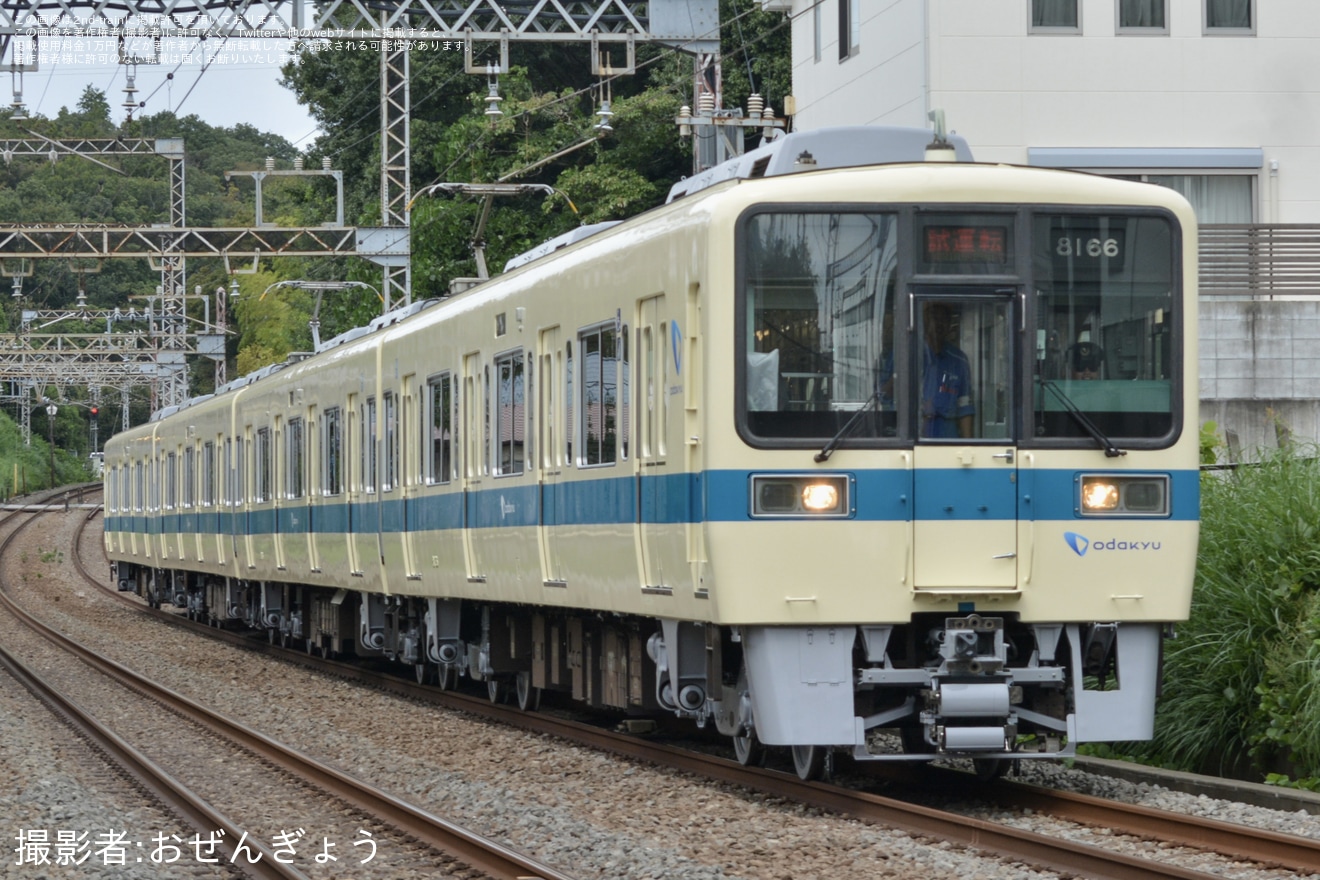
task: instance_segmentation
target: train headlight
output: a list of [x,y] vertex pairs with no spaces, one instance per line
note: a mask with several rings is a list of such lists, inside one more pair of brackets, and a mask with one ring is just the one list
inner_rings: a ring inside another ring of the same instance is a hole
[[851,515],[850,477],[843,475],[752,475],[751,480],[751,516],[756,517],[846,517]]
[[1108,511],[1117,509],[1119,502],[1119,490],[1117,485],[1114,481],[1095,478],[1083,481],[1082,498],[1082,507],[1085,512],[1093,512]]
[[821,512],[837,512],[840,493],[837,486],[828,482],[822,483],[809,483],[804,486],[802,492],[802,504],[805,509],[814,513]]
[[1090,474],[1079,477],[1079,499],[1077,511],[1081,516],[1146,516],[1161,517],[1169,515],[1169,479],[1167,475],[1145,475]]

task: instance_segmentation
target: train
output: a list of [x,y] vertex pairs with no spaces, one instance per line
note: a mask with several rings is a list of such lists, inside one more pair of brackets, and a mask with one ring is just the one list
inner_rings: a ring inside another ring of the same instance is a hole
[[827,775],[837,754],[868,762],[964,758],[990,776],[1021,760],[1069,757],[1081,743],[1142,740],[1152,736],[1164,642],[1189,612],[1199,524],[1196,219],[1186,200],[1167,188],[1075,172],[975,162],[964,140],[919,129],[856,127],[792,133],[675,185],[664,204],[625,221],[584,228],[529,252],[471,289],[420,301],[155,416],[104,444],[104,543],[117,586],[218,626],[246,626],[307,652],[387,659],[444,689],[467,679],[531,712],[546,692],[629,717],[672,715],[718,731],[745,764],[779,748],[805,780]]

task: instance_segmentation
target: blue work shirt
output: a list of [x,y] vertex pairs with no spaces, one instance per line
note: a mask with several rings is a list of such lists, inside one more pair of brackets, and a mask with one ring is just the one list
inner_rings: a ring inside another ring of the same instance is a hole
[[922,388],[922,421],[921,436],[933,438],[959,438],[958,420],[975,413],[971,400],[971,381],[970,366],[967,356],[955,346],[946,344],[937,355],[929,346],[924,346]]

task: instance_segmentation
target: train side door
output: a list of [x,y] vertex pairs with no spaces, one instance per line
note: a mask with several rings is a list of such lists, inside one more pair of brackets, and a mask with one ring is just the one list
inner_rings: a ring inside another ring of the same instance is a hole
[[1017,588],[1017,455],[1014,416],[1014,351],[1017,322],[1012,291],[958,289],[916,291],[911,298],[912,395],[916,438],[914,453],[914,583],[917,590],[956,592],[968,590],[1009,590]]
[[483,479],[488,469],[488,449],[486,442],[488,427],[488,391],[482,369],[481,354],[477,352],[463,355],[463,385],[460,393],[463,445],[462,465],[463,469],[463,524],[464,550],[468,583],[485,583],[486,577],[473,531],[480,526],[479,508]]
[[686,531],[688,491],[684,480],[670,476],[667,445],[668,417],[668,389],[671,382],[669,353],[671,349],[670,322],[665,319],[664,294],[640,301],[637,321],[635,356],[638,373],[633,408],[637,415],[637,452],[635,458],[638,475],[639,548],[644,591],[671,592],[677,581],[687,579]]
[[560,341],[560,326],[540,330],[538,337],[537,358],[539,380],[536,387],[538,437],[535,452],[538,457],[540,498],[538,538],[544,586],[562,587],[566,585],[558,547],[559,536],[555,527],[562,521],[563,502],[561,477],[565,462],[564,433],[565,414],[563,401],[564,389],[565,354]]

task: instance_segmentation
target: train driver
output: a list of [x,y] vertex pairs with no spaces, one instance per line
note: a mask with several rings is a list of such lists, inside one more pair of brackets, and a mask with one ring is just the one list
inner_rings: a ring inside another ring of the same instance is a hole
[[921,437],[951,439],[972,437],[975,408],[972,403],[970,362],[964,352],[953,343],[954,318],[952,305],[937,302],[926,304],[923,309],[924,346],[922,356],[921,391]]

